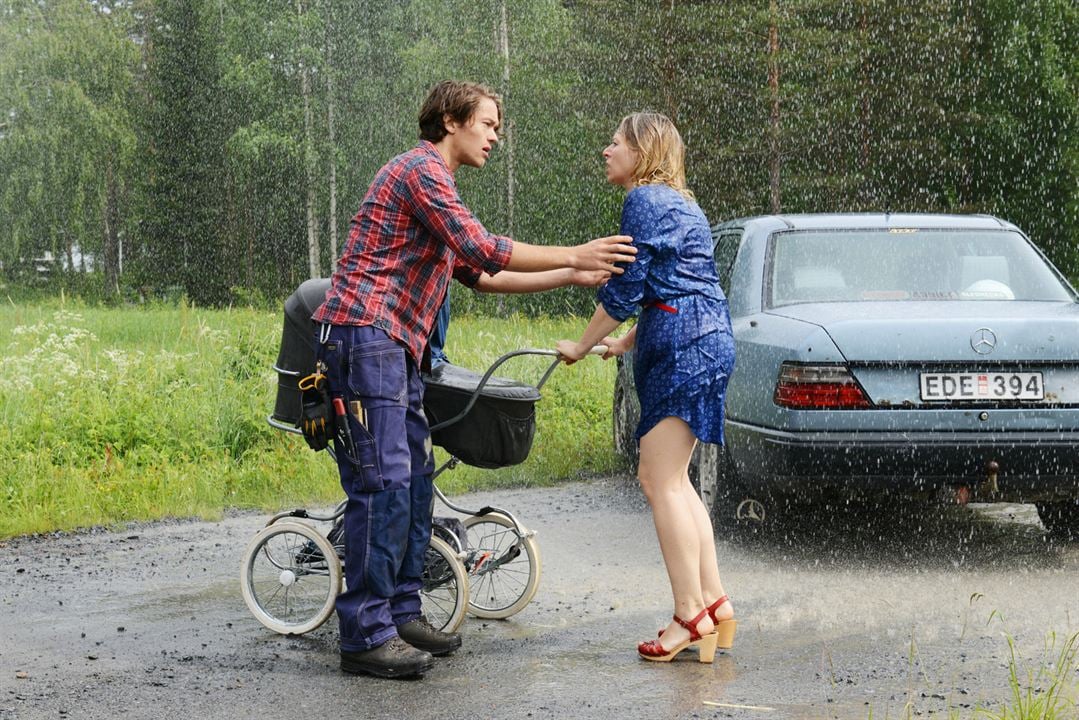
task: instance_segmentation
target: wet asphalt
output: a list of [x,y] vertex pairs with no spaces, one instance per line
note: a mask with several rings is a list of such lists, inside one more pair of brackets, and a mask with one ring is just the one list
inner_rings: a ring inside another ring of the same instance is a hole
[[500,505],[537,531],[544,569],[538,594],[524,610],[507,621],[466,619],[463,648],[417,681],[392,681],[342,675],[338,669],[336,620],[302,637],[277,636],[257,623],[242,604],[238,579],[241,554],[267,516],[243,513],[218,522],[173,521],[70,534],[19,538],[0,543],[0,719],[67,718],[805,718],[930,717],[1001,702],[1008,697],[1009,637],[1021,655],[1019,670],[1040,668],[1048,633],[1056,633],[1058,643],[1079,624],[1079,547],[1050,543],[1032,506],[1008,505],[961,508],[910,503],[794,509],[785,525],[773,531],[719,531],[717,541],[723,578],[740,622],[734,648],[706,666],[687,653],[668,666],[638,661],[634,646],[668,621],[671,601],[648,508],[631,477],[609,477],[586,483],[457,497],[465,506]]

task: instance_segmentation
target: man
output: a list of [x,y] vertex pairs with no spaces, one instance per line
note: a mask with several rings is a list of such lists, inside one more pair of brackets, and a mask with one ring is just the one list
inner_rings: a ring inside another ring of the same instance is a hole
[[[446,655],[461,646],[460,635],[436,631],[421,614],[419,594],[425,550],[430,538],[433,460],[427,423],[423,413],[419,364],[451,277],[471,285],[488,284],[503,270],[541,275],[553,270],[569,278],[596,271],[622,273],[615,263],[632,261],[635,250],[626,236],[604,237],[576,247],[538,247],[490,234],[459,199],[453,175],[460,166],[484,167],[502,121],[500,100],[482,85],[445,81],[432,88],[419,114],[421,144],[387,163],[377,174],[355,218],[324,304],[312,316],[324,328],[320,336],[331,394],[344,400],[350,439],[336,442],[336,454],[347,501],[345,513],[347,591],[338,596],[342,671],[394,678],[420,676],[433,665],[432,655]],[[525,274],[509,283],[528,290]]]

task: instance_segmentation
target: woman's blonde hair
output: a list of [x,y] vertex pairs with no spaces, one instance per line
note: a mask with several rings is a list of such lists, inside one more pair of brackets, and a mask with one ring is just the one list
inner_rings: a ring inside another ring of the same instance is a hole
[[623,119],[617,130],[633,150],[639,154],[633,173],[633,180],[637,185],[656,184],[667,184],[691,201],[695,198],[686,185],[684,160],[685,150],[681,136],[673,122],[663,114],[647,111],[630,114]]

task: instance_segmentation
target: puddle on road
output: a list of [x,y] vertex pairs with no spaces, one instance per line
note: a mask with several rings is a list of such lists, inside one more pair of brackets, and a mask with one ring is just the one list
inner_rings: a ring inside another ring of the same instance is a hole
[[137,613],[151,621],[165,620],[186,617],[199,610],[214,616],[230,615],[246,613],[238,582],[234,579],[198,586],[171,586],[157,589],[139,596],[127,598],[127,605],[132,613]]
[[804,567],[868,570],[955,569],[1054,569],[1079,568],[1079,544],[1070,545],[1051,541],[1042,529],[1033,505],[1005,504],[981,504],[962,507],[895,501],[878,504],[845,502],[834,506],[823,504],[808,506],[792,505],[781,508],[783,517],[766,527],[748,526],[718,533],[722,541],[763,559]]

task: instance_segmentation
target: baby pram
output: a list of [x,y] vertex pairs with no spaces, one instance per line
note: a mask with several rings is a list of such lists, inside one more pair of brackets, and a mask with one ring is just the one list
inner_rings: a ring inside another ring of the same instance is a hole
[[[473,511],[453,504],[435,485],[436,499],[465,518],[434,518],[432,538],[426,556],[422,594],[424,612],[435,627],[455,631],[467,612],[483,618],[508,618],[523,609],[537,592],[540,576],[540,556],[534,533],[506,509],[488,506]],[[502,355],[481,375],[457,366],[443,365],[426,375],[424,409],[430,423],[433,443],[447,451],[451,457],[435,471],[435,478],[461,462],[486,469],[519,464],[527,458],[535,433],[535,404],[540,398],[540,390],[560,362],[554,350],[522,349]],[[241,586],[246,605],[262,624],[278,633],[301,634],[319,627],[332,613],[342,581],[342,501],[333,512],[320,515],[301,508],[276,514],[249,544],[241,563]],[[280,352],[275,368],[278,375],[277,397],[269,424],[282,431],[299,434],[302,399],[299,383],[315,369],[316,327],[309,317],[325,298],[329,279],[305,281],[285,303],[285,317]],[[551,356],[553,360],[535,387],[493,374],[508,359],[524,355]]]

